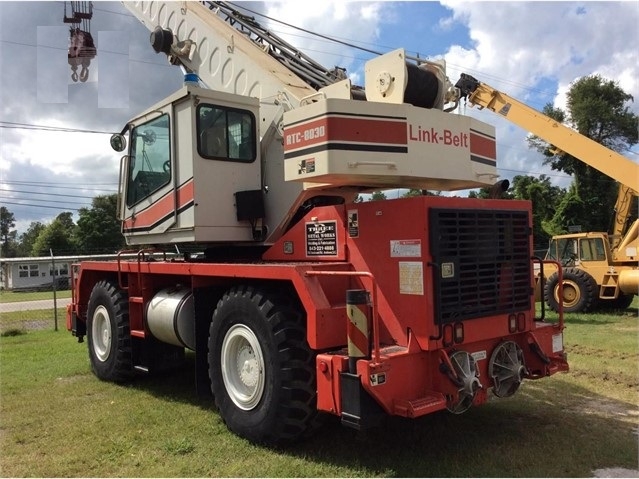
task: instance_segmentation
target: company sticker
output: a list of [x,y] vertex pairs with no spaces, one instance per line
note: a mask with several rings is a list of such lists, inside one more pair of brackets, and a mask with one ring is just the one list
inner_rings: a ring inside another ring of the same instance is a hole
[[337,256],[338,252],[337,243],[337,221],[326,221],[324,222],[310,222],[306,223],[306,252],[307,256]]

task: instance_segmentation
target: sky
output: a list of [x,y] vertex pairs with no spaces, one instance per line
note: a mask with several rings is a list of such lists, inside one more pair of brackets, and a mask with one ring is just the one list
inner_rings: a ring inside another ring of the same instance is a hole
[[[50,222],[62,211],[72,211],[77,222],[77,209],[89,206],[94,195],[116,193],[120,155],[109,147],[109,135],[120,131],[128,119],[182,87],[183,73],[150,48],[148,30],[119,2],[94,2],[91,29],[98,55],[90,63],[88,82],[73,82],[68,62],[69,28],[62,21],[70,2],[1,2],[0,7],[0,203],[14,213],[18,233],[24,232],[32,221]],[[580,77],[596,73],[615,82],[637,100],[628,107],[639,114],[639,2],[452,2],[381,2],[330,0],[310,3],[292,0],[283,2],[238,2],[238,8],[245,7],[281,21],[381,53],[404,47],[408,54],[428,59],[446,59],[448,77],[454,84],[463,71],[539,110],[549,103],[563,108],[570,84]],[[567,187],[571,178],[544,165],[540,153],[527,148],[525,131],[491,113],[461,105],[460,112],[496,126],[498,170],[503,180],[522,174],[534,175],[547,174],[557,186]],[[258,21],[326,67],[343,66],[356,84],[363,85],[364,63],[377,55],[324,40],[257,16]],[[639,148],[635,147],[625,155],[639,163]]]

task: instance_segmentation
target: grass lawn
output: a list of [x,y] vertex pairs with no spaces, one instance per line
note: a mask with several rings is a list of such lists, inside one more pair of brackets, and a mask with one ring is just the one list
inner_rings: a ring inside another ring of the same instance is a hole
[[190,368],[162,377],[143,377],[127,386],[101,382],[91,374],[86,344],[79,344],[67,332],[37,331],[0,339],[0,472],[3,477],[35,476],[170,477],[194,476],[273,477],[592,477],[595,469],[617,467],[637,469],[639,413],[637,403],[639,387],[639,360],[637,302],[626,312],[567,315],[565,342],[572,371],[537,381],[527,381],[513,398],[495,399],[460,416],[439,413],[415,420],[391,418],[380,428],[363,435],[342,427],[334,417],[311,438],[280,450],[255,446],[228,432],[209,400],[196,397]]
[[[30,330],[38,330],[43,329],[54,330],[55,326],[55,313],[54,308],[33,310],[4,312],[0,305],[0,335],[12,335],[18,333],[24,333]],[[58,330],[65,330],[66,326],[66,308],[57,308],[57,314]]]
[[[53,299],[53,291],[31,292],[0,291],[0,304],[5,303],[29,301]],[[63,298],[71,298],[71,290],[69,289],[64,290],[56,291],[56,297],[60,299]]]

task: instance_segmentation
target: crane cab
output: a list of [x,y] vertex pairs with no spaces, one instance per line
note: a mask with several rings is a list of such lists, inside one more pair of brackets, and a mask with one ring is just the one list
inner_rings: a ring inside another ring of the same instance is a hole
[[[128,153],[121,159],[119,185],[119,213],[122,224],[122,231],[129,245],[144,244],[186,242],[254,241],[260,233],[259,224],[264,216],[264,204],[261,180],[260,150],[256,123],[259,116],[258,99],[188,86],[181,89],[128,123],[126,128],[129,138]],[[126,147],[121,134],[112,139],[112,147],[122,150]]]

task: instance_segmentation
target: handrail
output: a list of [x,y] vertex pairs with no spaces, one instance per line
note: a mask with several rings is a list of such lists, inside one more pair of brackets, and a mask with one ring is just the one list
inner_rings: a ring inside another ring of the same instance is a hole
[[163,253],[163,261],[166,261],[166,251],[155,248],[146,248],[148,249],[132,250],[122,250],[118,252],[116,257],[117,263],[117,267],[118,285],[121,290],[125,291],[129,291],[129,286],[124,286],[122,282],[121,256],[125,254],[136,254],[137,263],[138,283],[138,287],[140,291],[142,290],[141,275],[140,276],[141,268],[141,262],[145,260],[145,255],[149,253]]

